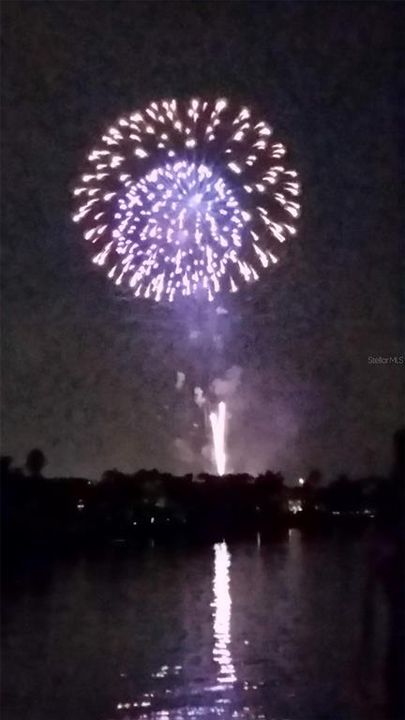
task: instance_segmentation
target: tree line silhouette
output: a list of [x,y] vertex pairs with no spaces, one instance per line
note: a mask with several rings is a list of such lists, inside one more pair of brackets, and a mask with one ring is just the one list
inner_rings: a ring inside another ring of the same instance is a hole
[[341,475],[327,485],[323,485],[321,471],[313,469],[301,484],[287,486],[282,473],[269,471],[256,477],[245,474],[232,474],[219,477],[206,473],[178,476],[153,470],[141,470],[128,475],[115,469],[105,471],[98,483],[82,478],[46,478],[43,473],[47,461],[42,450],[34,449],[28,453],[24,469],[14,467],[11,456],[1,457],[1,514],[3,539],[6,547],[23,546],[52,542],[85,543],[105,539],[126,540],[148,538],[188,536],[209,537],[257,532],[270,534],[295,525],[319,526],[347,522],[365,523],[377,513],[384,502],[383,488],[387,486],[388,479],[374,476],[356,479]]

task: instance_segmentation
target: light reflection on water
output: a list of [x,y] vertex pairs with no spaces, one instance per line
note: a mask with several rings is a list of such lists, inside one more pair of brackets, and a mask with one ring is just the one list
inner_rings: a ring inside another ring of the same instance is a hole
[[8,720],[56,720],[118,720],[153,719],[181,720],[192,717],[255,720],[358,720],[348,712],[345,684],[353,669],[354,630],[358,621],[360,589],[363,583],[363,547],[356,540],[303,540],[299,530],[292,530],[283,541],[271,544],[254,537],[251,543],[217,543],[212,548],[166,549],[157,546],[144,552],[133,553],[123,550],[107,556],[57,565],[41,587],[28,583],[8,600],[4,621],[3,715]]
[[213,583],[214,599],[212,604],[214,608],[214,624],[213,628],[215,641],[213,653],[214,659],[219,666],[218,683],[232,683],[236,682],[236,675],[230,648],[231,636],[231,632],[230,628],[232,603],[230,591],[230,584],[229,571],[231,563],[231,557],[226,542],[215,544],[214,549],[215,554],[214,565],[214,579]]
[[[262,714],[254,714],[248,706],[238,709],[231,707],[233,698],[220,691],[231,690],[237,679],[231,652],[231,622],[232,602],[230,590],[230,578],[231,556],[227,543],[223,542],[214,544],[213,577],[213,598],[211,604],[213,611],[213,658],[217,667],[216,684],[208,686],[202,689],[209,698],[210,705],[190,704],[182,708],[178,704],[180,697],[175,700],[177,706],[171,709],[161,709],[153,711],[151,707],[154,700],[158,704],[162,701],[161,697],[155,697],[153,693],[145,693],[142,700],[131,702],[119,702],[116,709],[128,712],[137,711],[136,717],[140,720],[151,718],[158,720],[179,720],[196,717],[212,718],[226,715],[233,718],[266,717]],[[182,667],[163,665],[157,672],[152,674],[152,678],[164,678],[180,674]],[[201,689],[190,686],[187,690],[189,704],[193,695],[198,700],[201,695]],[[172,691],[166,687],[164,695],[173,695]],[[251,689],[249,683],[244,683],[244,691]],[[150,707],[149,712],[141,711]]]

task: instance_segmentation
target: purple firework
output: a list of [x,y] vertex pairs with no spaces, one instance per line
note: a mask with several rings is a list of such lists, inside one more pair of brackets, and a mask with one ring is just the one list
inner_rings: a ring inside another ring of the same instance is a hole
[[106,268],[108,275],[116,284],[128,287],[135,296],[161,300],[203,293],[211,300],[222,290],[236,292],[242,283],[256,281],[262,269],[278,261],[278,245],[296,232],[294,222],[301,212],[297,199],[301,191],[297,172],[285,165],[286,150],[283,144],[272,141],[272,128],[245,107],[235,107],[225,99],[178,101],[173,99],[151,103],[146,109],[120,118],[102,137],[100,146],[88,155],[86,169],[74,194],[76,205],[73,220],[81,223],[85,240],[92,244],[93,262]]

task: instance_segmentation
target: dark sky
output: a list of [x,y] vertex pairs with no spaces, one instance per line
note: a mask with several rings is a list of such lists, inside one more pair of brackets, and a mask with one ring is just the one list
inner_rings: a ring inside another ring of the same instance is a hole
[[240,294],[230,308],[226,337],[226,360],[242,368],[241,383],[232,400],[231,437],[233,467],[242,470],[284,469],[290,479],[318,464],[328,477],[340,471],[386,471],[390,458],[390,434],[402,421],[405,364],[372,364],[368,356],[405,356],[401,322],[401,263],[400,154],[400,61],[402,4],[355,2],[268,3],[154,2],[19,2],[3,3],[3,66],[2,371],[2,449],[21,462],[30,446],[42,446],[49,459],[48,474],[81,474],[96,478],[105,467],[187,470],[175,444],[184,404],[175,389],[176,374],[194,354],[175,314],[123,299],[90,261],[77,227],[71,223],[71,190],[86,152],[118,114],[139,108],[152,99],[171,96],[224,95],[256,104],[291,150],[293,164],[299,169],[304,189],[300,232],[280,266],[262,278],[251,294]]

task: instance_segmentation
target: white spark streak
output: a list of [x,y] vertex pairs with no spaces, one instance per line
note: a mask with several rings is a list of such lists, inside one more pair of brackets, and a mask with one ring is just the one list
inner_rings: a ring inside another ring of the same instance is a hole
[[226,464],[225,430],[226,430],[226,406],[225,402],[221,401],[218,406],[218,412],[212,411],[209,416],[213,438],[215,462],[217,471],[219,476],[223,476],[225,474]]

